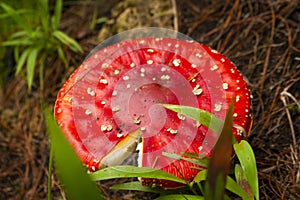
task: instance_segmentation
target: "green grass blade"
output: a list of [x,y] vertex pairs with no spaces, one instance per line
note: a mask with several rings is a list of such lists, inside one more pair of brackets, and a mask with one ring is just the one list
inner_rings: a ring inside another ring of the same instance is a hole
[[27,24],[27,22],[24,17],[21,16],[19,12],[18,12],[10,6],[4,3],[0,3],[0,5],[4,10],[18,25],[19,26],[23,28],[27,33],[31,33],[32,31],[31,27]]
[[231,177],[227,176],[226,183],[226,189],[239,196],[244,200],[251,200],[251,198],[243,189],[238,183],[234,181]]
[[[251,200],[251,199],[248,194],[244,191],[240,185],[233,180],[230,176],[227,176],[226,180],[226,184],[225,188],[235,194],[239,196],[245,200]],[[207,170],[202,170],[195,176],[193,182],[198,183],[206,180],[207,172]]]
[[33,44],[32,40],[30,38],[26,38],[12,39],[9,38],[8,40],[0,44],[3,46],[29,46]]
[[70,66],[68,64],[67,57],[66,59],[65,54],[62,48],[60,47],[62,46],[57,46],[57,49],[58,55],[62,62],[64,63],[65,67],[66,67]]
[[49,4],[48,0],[42,0],[38,1],[38,11],[43,32],[45,35],[49,34],[50,27],[49,18],[50,18],[49,14],[50,12],[48,4]]
[[62,9],[62,0],[57,0],[55,5],[54,14],[52,17],[52,26],[53,30],[58,30],[59,25],[61,17]]
[[49,8],[48,4],[49,4],[48,0],[41,0],[39,1],[39,5],[40,7],[42,12],[44,12],[44,14],[48,14],[49,12]]
[[26,49],[21,55],[21,56],[17,61],[16,70],[15,74],[18,75],[21,71],[21,70],[24,65],[30,51],[30,49]]
[[27,36],[28,35],[26,31],[19,31],[15,33],[13,33],[10,37],[10,39],[21,37]]
[[161,179],[168,180],[180,183],[186,184],[186,181],[179,178],[171,174],[161,170],[157,170],[152,168],[141,167],[131,166],[112,166],[95,172],[91,174],[90,175],[91,179],[95,181],[112,179],[119,178],[139,178],[137,177],[150,178]]
[[167,190],[165,190],[161,188],[157,188],[159,187],[153,188],[148,186],[144,186],[138,181],[132,181],[134,182],[130,182],[114,185],[109,189],[118,190],[127,190],[140,191],[144,192],[159,193],[163,193]]
[[162,155],[167,157],[170,158],[177,160],[184,160],[189,162],[192,163],[196,164],[203,167],[208,167],[208,160],[204,158],[202,159],[195,159],[183,157],[180,155],[172,153],[162,152]]
[[114,185],[110,187],[110,189],[117,190],[125,190],[140,191],[145,192],[158,193],[162,195],[172,194],[177,193],[185,193],[189,192],[189,188],[187,187],[183,188],[169,189],[167,190],[159,187],[143,186],[140,181],[131,181],[133,182],[128,182]]
[[50,153],[49,157],[48,172],[48,180],[47,184],[48,188],[47,195],[47,199],[50,200],[52,199],[51,187],[52,185],[52,179],[53,163],[53,146],[51,142],[50,143]]
[[248,196],[252,198],[250,199],[254,199],[254,196],[252,192],[249,184],[247,180],[247,176],[246,178],[244,171],[240,165],[238,164],[236,164],[234,170],[235,177],[236,181],[243,190],[247,193],[248,193]]
[[28,54],[27,61],[27,67],[26,65],[27,73],[27,83],[30,91],[32,86],[35,69],[36,62],[38,54],[38,53],[40,50],[41,49],[33,48],[31,49],[30,49]]
[[104,23],[108,21],[108,18],[106,17],[100,17],[102,18],[98,18],[96,21],[97,25],[98,24]]
[[[16,13],[20,15],[22,14],[26,14],[29,13],[29,10],[25,9],[19,9],[14,11],[16,12]],[[9,13],[2,13],[4,14],[0,14],[0,20],[3,19],[7,18],[11,16]]]
[[172,194],[170,195],[165,195],[157,198],[154,200],[204,200],[204,197],[202,196],[196,195],[180,194]]
[[206,180],[207,174],[207,169],[201,171],[194,177],[193,182],[198,183],[202,181]]
[[250,145],[247,141],[243,140],[240,143],[232,145],[234,146],[234,148],[235,152],[240,162],[242,168],[249,184],[252,192],[257,200],[259,199],[258,179],[257,169],[256,164],[254,153]]
[[19,50],[20,50],[19,46],[16,46],[14,49],[14,58],[17,63],[20,57]]
[[231,100],[230,104],[225,120],[224,127],[216,144],[213,149],[212,155],[210,159],[207,175],[207,181],[205,185],[205,190],[204,195],[206,199],[215,200],[220,200],[224,199],[224,195],[226,183],[226,177],[228,173],[230,167],[230,163],[232,154],[232,139],[233,135],[232,131],[233,119],[233,100]]
[[169,104],[162,104],[164,107],[173,111],[191,118],[195,120],[212,130],[216,133],[220,133],[222,129],[224,124],[223,121],[218,118],[212,114],[204,110],[188,106],[175,105]]
[[45,13],[43,15],[42,13],[41,20],[40,18],[41,22],[43,35],[45,35],[47,39],[47,37],[50,37],[47,35],[51,34],[50,31],[49,25],[50,27],[49,20],[49,14]]
[[56,123],[52,115],[48,110],[46,113],[46,118],[47,126],[52,143],[53,147],[53,152],[56,169],[59,177],[62,183],[67,195],[68,199],[73,200],[83,200],[81,199],[98,200],[105,199],[103,195],[102,195],[94,182],[90,180],[82,164],[67,141],[59,128]]
[[65,44],[71,48],[71,50],[75,51],[76,52],[83,52],[83,51],[80,45],[73,39],[69,37],[69,36],[62,32],[58,30],[53,32],[54,37],[58,39],[58,40],[64,44]]

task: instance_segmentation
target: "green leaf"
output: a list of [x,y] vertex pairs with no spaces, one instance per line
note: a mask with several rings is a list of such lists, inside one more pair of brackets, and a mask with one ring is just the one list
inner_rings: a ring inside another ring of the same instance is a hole
[[1,44],[1,45],[6,46],[31,46],[33,43],[31,39],[29,38],[12,39],[11,39],[9,38],[8,40],[2,43]]
[[202,196],[196,195],[180,194],[172,194],[170,195],[165,195],[157,198],[154,200],[204,200],[204,197]]
[[65,67],[68,67],[68,62],[66,56],[65,58],[65,54],[63,50],[60,46],[57,46],[57,50],[59,57],[62,61],[64,63]]
[[43,53],[43,55],[42,53],[39,59],[39,81],[40,85],[38,86],[40,86],[40,90],[43,91],[44,87],[44,83],[43,79],[44,75],[44,64],[47,54]]
[[194,182],[198,183],[202,181],[206,180],[207,174],[207,169],[201,171],[194,177],[193,182]]
[[[16,13],[20,15],[26,13],[30,12],[29,11],[28,9],[19,9],[14,11],[16,12]],[[0,19],[3,19],[8,18],[12,15],[8,13],[5,13],[0,15]]]
[[[241,197],[245,200],[249,200],[251,199],[247,193],[241,188],[239,184],[234,181],[230,176],[227,176],[226,179],[226,184],[225,188],[235,194]],[[207,172],[207,170],[202,170],[195,176],[193,182],[197,182],[195,183],[201,182],[206,180]]]
[[50,189],[52,185],[52,178],[53,166],[52,168],[53,164],[53,146],[50,140],[49,144],[50,142],[50,153],[49,157],[48,170],[48,179],[47,184],[48,188],[47,195],[47,199],[50,200],[52,199],[51,189]]
[[226,185],[226,177],[228,173],[230,167],[230,163],[232,154],[232,139],[233,135],[232,131],[233,121],[233,101],[231,98],[230,104],[225,120],[224,126],[220,136],[218,140],[213,149],[212,155],[210,159],[207,175],[207,181],[205,185],[205,190],[204,195],[206,199],[215,200],[219,200],[224,199],[224,189]]
[[21,37],[28,36],[28,35],[26,31],[20,31],[13,33],[9,38],[11,39]]
[[53,30],[58,30],[59,25],[61,17],[62,9],[62,0],[57,0],[55,5],[54,14],[52,17],[52,26]]
[[42,28],[45,35],[49,34],[49,29],[50,31],[49,26],[50,26],[49,21],[49,11],[48,0],[40,0],[39,2],[38,0],[39,5],[38,9],[39,9],[38,11],[40,19],[39,19],[42,25]]
[[158,193],[162,195],[172,194],[177,193],[188,193],[189,191],[189,187],[180,188],[168,189],[167,190],[159,187],[143,186],[140,181],[130,181],[132,182],[128,182],[114,185],[109,189],[120,190],[127,190],[140,191],[145,192]]
[[90,200],[98,200],[105,199],[103,195],[102,195],[94,182],[90,180],[82,164],[67,141],[59,128],[56,123],[52,115],[49,111],[46,111],[46,118],[47,126],[53,147],[53,152],[56,169],[59,177],[66,192],[68,199],[75,200],[89,199]]
[[58,30],[57,30],[53,32],[54,37],[58,39],[58,40],[64,44],[65,44],[71,48],[71,50],[75,51],[76,52],[83,52],[83,51],[79,44],[73,39],[69,37],[69,36],[62,32]]
[[20,51],[19,46],[15,46],[14,49],[14,58],[16,61],[17,63],[19,59],[20,58],[19,51],[19,49]]
[[22,68],[23,67],[26,60],[30,51],[30,49],[28,49],[24,50],[24,51],[19,59],[20,60],[17,60],[16,70],[15,74],[18,75],[20,72]]
[[98,18],[96,21],[97,24],[103,23],[108,21],[108,18],[106,17],[100,17],[102,18]]
[[238,183],[234,181],[231,177],[227,176],[226,183],[226,189],[239,196],[244,200],[250,200],[252,199],[243,189]]
[[250,145],[247,141],[243,140],[240,143],[232,145],[234,146],[234,148],[235,152],[240,162],[242,168],[252,191],[254,195],[257,200],[259,199],[258,179],[258,177],[256,163],[254,153]]
[[204,110],[188,106],[175,105],[169,104],[162,104],[164,107],[173,111],[191,118],[195,120],[212,130],[216,133],[220,133],[222,129],[224,124],[223,121],[218,118],[212,114]]
[[119,190],[130,190],[146,192],[157,193],[164,193],[166,190],[157,187],[153,188],[148,186],[144,186],[138,181],[132,181],[134,182],[129,182],[115,185],[111,186],[110,189]]
[[162,152],[162,155],[167,157],[170,158],[177,160],[184,160],[189,162],[192,163],[196,164],[203,167],[207,167],[208,165],[208,160],[204,158],[202,159],[194,159],[183,157],[180,155],[172,153]]
[[142,167],[130,166],[112,166],[95,172],[91,174],[90,175],[91,179],[96,181],[103,180],[113,179],[118,178],[136,178],[140,177],[145,178],[151,178],[168,180],[180,183],[186,184],[186,181],[179,178],[171,174],[164,171],[151,168]]
[[252,199],[254,198],[253,194],[250,188],[250,186],[247,180],[247,177],[246,177],[243,169],[242,168],[239,164],[236,164],[235,167],[234,172],[235,170],[235,177],[237,182],[242,189],[247,193],[248,193],[248,196]]
[[32,86],[35,69],[36,62],[38,54],[38,53],[40,50],[41,49],[34,48],[32,50],[31,48],[28,54],[27,61],[27,68],[26,66],[27,72],[27,82],[29,90],[30,90]]
[[18,12],[10,6],[4,3],[1,3],[0,5],[4,10],[18,25],[19,26],[23,28],[27,33],[31,33],[32,31],[31,27],[27,24],[27,22],[24,17],[23,17],[18,13],[20,12]]
[[39,2],[39,6],[40,10],[42,13],[41,14],[47,15],[49,12],[49,5],[48,7],[49,3],[48,0],[40,0]]

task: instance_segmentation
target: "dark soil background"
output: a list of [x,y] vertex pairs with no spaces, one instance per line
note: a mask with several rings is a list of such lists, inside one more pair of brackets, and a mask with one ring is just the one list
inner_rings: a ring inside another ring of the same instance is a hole
[[[254,121],[251,135],[248,139],[255,152],[259,174],[260,193],[261,199],[300,199],[300,44],[300,2],[296,0],[268,0],[264,1],[256,0],[220,0],[208,1],[190,0],[146,1],[138,0],[108,1],[101,0],[97,1],[65,1],[65,5],[60,28],[70,36],[77,40],[84,49],[84,54],[75,54],[69,51],[67,56],[70,66],[67,70],[57,57],[50,57],[45,64],[45,89],[41,92],[37,85],[30,94],[27,90],[26,81],[12,72],[6,76],[0,92],[0,151],[1,156],[0,175],[0,199],[47,199],[47,181],[49,152],[48,141],[41,104],[41,100],[53,106],[57,92],[63,83],[91,50],[104,39],[121,31],[137,27],[158,26],[177,30],[219,51],[231,59],[248,81],[253,95],[253,107]],[[110,182],[100,184],[107,192],[111,199],[152,199],[155,195],[136,192],[129,192],[111,191],[107,189]],[[54,199],[66,198],[57,178],[53,176],[52,190]],[[95,18],[105,17],[109,19],[103,23],[97,24],[93,23]]]

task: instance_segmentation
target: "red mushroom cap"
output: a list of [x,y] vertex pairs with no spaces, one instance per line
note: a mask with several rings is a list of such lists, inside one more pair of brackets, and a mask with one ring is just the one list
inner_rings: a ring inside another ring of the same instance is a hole
[[[125,157],[134,152],[138,143],[142,142],[140,149],[141,156],[139,165],[163,170],[190,182],[198,172],[199,166],[183,160],[173,160],[162,155],[163,152],[181,154],[187,152],[209,156],[218,137],[217,133],[191,119],[164,108],[161,104],[175,104],[196,107],[210,112],[224,120],[232,93],[236,97],[234,105],[233,132],[238,141],[249,134],[252,121],[250,92],[242,76],[234,65],[228,58],[206,46],[192,41],[181,40],[169,38],[140,38],[121,42],[104,48],[90,56],[70,77],[59,92],[55,106],[55,116],[65,135],[74,148],[82,162],[86,164],[90,171],[95,171],[108,165],[121,164]],[[167,188],[178,187],[182,185],[170,181],[151,179],[142,179],[143,184],[154,184]]]

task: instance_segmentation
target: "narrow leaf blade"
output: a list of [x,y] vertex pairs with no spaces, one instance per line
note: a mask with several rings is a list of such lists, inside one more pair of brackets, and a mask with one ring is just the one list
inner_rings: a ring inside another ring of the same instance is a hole
[[66,67],[68,67],[68,63],[67,59],[63,50],[59,45],[57,48],[57,50],[58,54],[60,59],[61,59],[65,66]]
[[60,22],[62,10],[62,0],[57,0],[55,5],[54,16],[53,14],[52,22],[53,30],[57,30]]
[[24,17],[21,16],[19,12],[18,12],[10,6],[4,3],[1,3],[0,5],[9,16],[21,27],[28,33],[31,33],[32,31],[31,27],[28,25]]
[[28,55],[27,60],[27,68],[26,66],[27,72],[27,82],[29,90],[31,89],[33,81],[34,73],[35,66],[37,57],[38,55],[39,49],[34,48],[32,49],[31,49]]
[[254,195],[257,200],[259,199],[258,180],[258,176],[257,171],[256,162],[255,158],[254,153],[250,145],[247,141],[243,140],[240,143],[236,144],[234,144],[234,149],[237,156],[240,162],[241,166],[244,171],[246,177],[252,191]]
[[33,44],[33,42],[29,39],[31,38],[26,38],[26,37],[24,38],[10,38],[6,41],[1,43],[2,46],[29,46]]
[[69,199],[76,200],[87,199],[94,200],[98,200],[105,199],[98,189],[95,183],[90,180],[82,165],[82,164],[65,138],[61,131],[57,125],[52,115],[47,110],[46,114],[46,118],[47,126],[52,143],[53,147],[53,151],[55,164],[58,175],[63,184],[63,186]]
[[233,135],[232,133],[233,117],[232,119],[233,113],[233,100],[231,100],[230,104],[225,120],[224,126],[220,136],[215,146],[214,147],[212,155],[209,164],[207,175],[207,181],[205,185],[205,190],[204,195],[206,199],[217,200],[224,199],[224,191],[226,183],[226,177],[228,173],[230,167],[230,163],[232,152],[232,139]]
[[21,56],[17,61],[16,71],[15,74],[18,75],[21,71],[21,70],[24,65],[30,51],[30,49],[26,49],[26,51],[25,49]]
[[205,167],[207,168],[208,164],[208,160],[204,158],[202,159],[195,159],[183,157],[180,155],[172,153],[162,152],[162,155],[167,157],[170,158],[177,160],[183,160],[187,161],[191,163],[193,163],[200,166]]
[[58,30],[57,30],[53,32],[53,34],[58,40],[64,44],[65,44],[71,48],[71,50],[75,51],[76,52],[83,52],[83,51],[80,45],[73,39],[69,37],[69,36],[62,32]]
[[187,187],[183,188],[169,189],[167,190],[159,187],[155,187],[147,186],[142,185],[140,181],[131,181],[133,182],[128,182],[114,185],[110,187],[110,189],[119,190],[127,190],[140,191],[145,192],[158,193],[162,195],[173,194],[176,192],[177,193],[184,193],[189,192],[189,188]]
[[154,200],[204,200],[204,197],[197,195],[180,194],[179,194],[173,194],[169,195],[165,195],[157,198]]
[[251,198],[242,188],[238,183],[234,181],[231,177],[227,176],[226,185],[226,189],[239,196],[244,200],[251,200]]
[[169,104],[162,104],[162,106],[173,111],[191,118],[195,120],[212,130],[216,133],[220,133],[223,127],[223,121],[218,118],[214,115],[204,110],[188,106],[175,105]]
[[207,176],[207,169],[201,171],[194,177],[193,182],[194,182],[198,183],[202,181],[205,181]]
[[165,192],[165,190],[160,188],[154,188],[146,186],[144,186],[138,181],[132,181],[134,182],[129,182],[115,185],[111,186],[110,189],[117,190],[130,190],[146,192],[157,193],[161,193]]
[[147,178],[151,178],[168,180],[180,183],[186,184],[186,181],[179,178],[173,175],[161,170],[157,170],[152,168],[141,167],[131,166],[112,166],[107,168],[97,171],[90,175],[91,179],[96,181],[103,180],[105,180],[117,178],[140,178],[138,177]]

